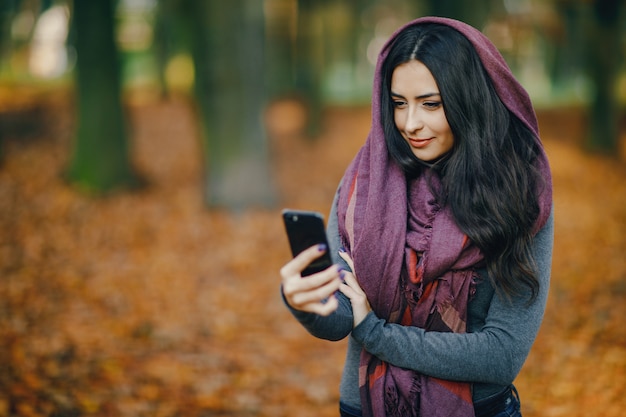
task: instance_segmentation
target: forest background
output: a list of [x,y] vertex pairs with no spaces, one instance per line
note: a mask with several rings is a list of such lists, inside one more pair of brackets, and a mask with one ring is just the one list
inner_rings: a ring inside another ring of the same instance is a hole
[[495,42],[534,101],[554,175],[556,230],[551,291],[543,327],[517,382],[525,416],[621,416],[626,408],[626,332],[621,325],[626,314],[626,68],[626,4],[619,0],[485,0],[470,2],[447,0],[246,0],[218,1],[168,0],[0,0],[0,361],[0,416],[337,416],[338,386],[346,341],[331,343],[312,338],[291,318],[280,299],[278,269],[290,256],[279,213],[283,206],[327,212],[338,180],[367,135],[370,121],[369,102],[374,61],[382,42],[403,22],[427,14],[458,18],[477,26]]

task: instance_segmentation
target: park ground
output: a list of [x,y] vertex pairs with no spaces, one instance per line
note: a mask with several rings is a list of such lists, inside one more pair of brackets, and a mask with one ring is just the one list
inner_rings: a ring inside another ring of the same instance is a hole
[[[311,142],[298,135],[298,110],[287,103],[274,106],[267,116],[272,130],[271,157],[280,199],[276,209],[254,208],[236,213],[207,209],[203,203],[200,147],[187,101],[177,98],[162,102],[132,102],[129,107],[135,165],[148,181],[145,189],[102,197],[86,196],[67,186],[61,176],[70,154],[73,118],[70,103],[61,94],[33,115],[45,122],[40,128],[19,120],[5,132],[0,181],[0,416],[224,417],[279,416],[337,416],[338,386],[346,342],[318,341],[304,331],[284,308],[279,293],[278,269],[290,257],[279,214],[283,206],[327,212],[338,180],[369,130],[368,108],[334,108],[327,110],[319,139]],[[539,112],[542,134],[552,166],[554,179],[555,241],[551,290],[545,319],[537,340],[517,381],[525,417],[621,417],[626,409],[626,255],[626,159],[588,154],[580,146],[585,120],[574,108]]]

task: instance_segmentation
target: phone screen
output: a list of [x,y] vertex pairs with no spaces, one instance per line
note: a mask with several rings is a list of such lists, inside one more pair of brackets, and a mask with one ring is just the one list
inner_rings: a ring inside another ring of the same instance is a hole
[[[326,235],[323,216],[319,212],[284,209],[282,214],[292,253],[294,257],[304,250],[312,246],[320,244],[325,244],[327,248],[329,247]],[[333,263],[328,249],[324,254],[315,260],[302,272],[301,276],[307,276],[321,271],[331,266]]]

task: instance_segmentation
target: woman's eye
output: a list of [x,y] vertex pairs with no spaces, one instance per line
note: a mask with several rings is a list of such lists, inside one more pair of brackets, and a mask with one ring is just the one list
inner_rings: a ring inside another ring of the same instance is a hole
[[424,102],[424,106],[429,109],[436,109],[440,107],[441,106],[441,102],[439,101],[427,101],[429,102]]
[[393,106],[397,108],[400,107],[402,107],[406,105],[406,102],[404,101],[398,100],[394,100],[393,102]]

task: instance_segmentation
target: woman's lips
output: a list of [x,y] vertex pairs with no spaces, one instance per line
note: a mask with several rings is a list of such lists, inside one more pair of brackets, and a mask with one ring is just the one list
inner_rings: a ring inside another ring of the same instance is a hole
[[412,147],[417,148],[421,148],[426,146],[435,138],[419,139],[420,138],[415,139],[411,138],[407,138]]

